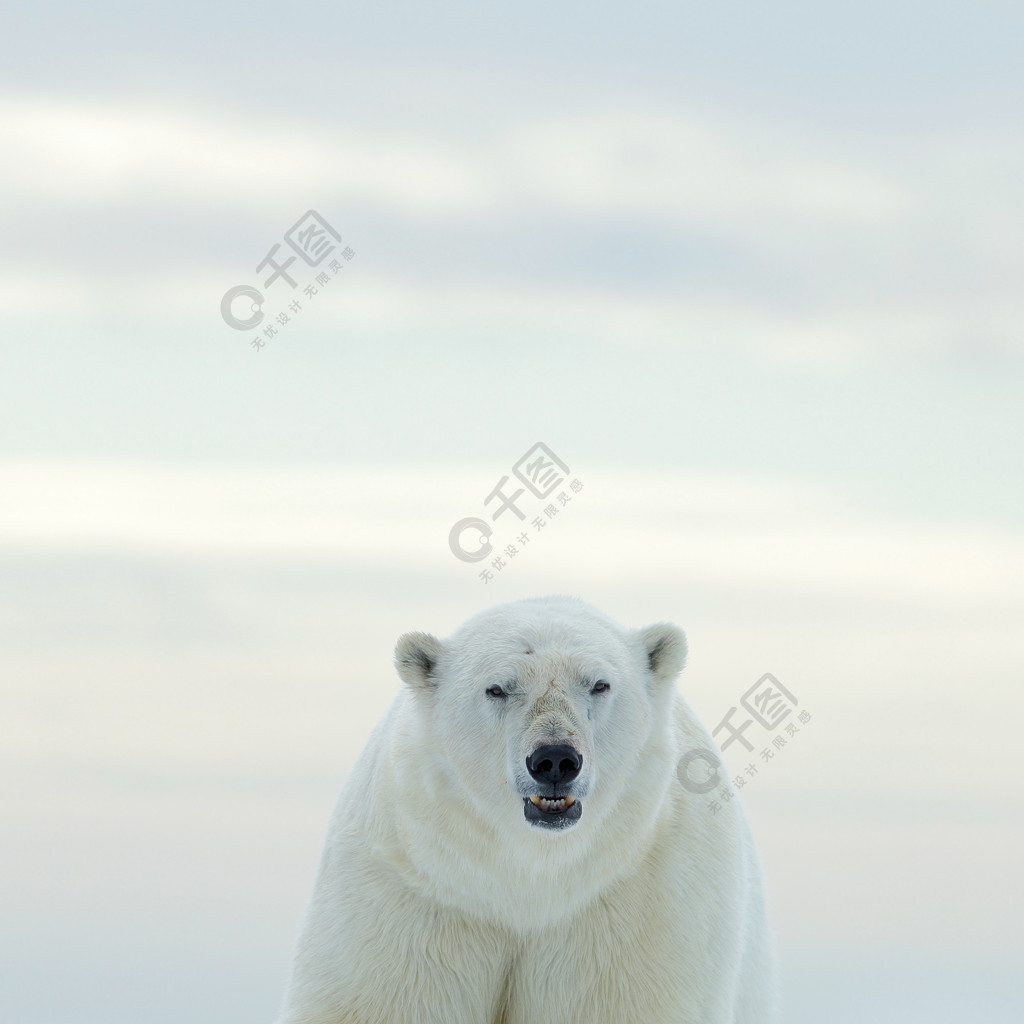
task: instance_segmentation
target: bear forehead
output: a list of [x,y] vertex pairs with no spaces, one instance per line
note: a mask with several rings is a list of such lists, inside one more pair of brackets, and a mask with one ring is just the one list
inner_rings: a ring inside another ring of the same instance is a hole
[[487,635],[475,635],[453,645],[451,665],[457,670],[464,669],[475,675],[503,675],[524,679],[577,679],[608,674],[623,674],[630,663],[629,651],[623,639],[610,633],[606,636],[569,628],[555,629],[549,627],[542,630],[506,630]]
[[474,677],[505,674],[509,677],[580,678],[611,673],[621,675],[635,667],[636,655],[630,632],[598,610],[575,598],[549,597],[510,602],[481,611],[460,626],[445,645],[444,668]]

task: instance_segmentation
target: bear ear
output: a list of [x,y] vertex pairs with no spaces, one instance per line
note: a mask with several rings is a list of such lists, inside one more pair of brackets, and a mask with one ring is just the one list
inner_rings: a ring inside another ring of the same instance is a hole
[[671,681],[683,669],[688,649],[685,633],[678,627],[669,623],[658,623],[639,630],[640,640],[646,652],[648,667],[656,679],[661,682]]
[[435,672],[438,660],[442,652],[442,644],[435,636],[422,632],[410,632],[401,636],[396,645],[394,657],[394,663],[399,675],[403,681],[415,690],[424,690],[436,684]]

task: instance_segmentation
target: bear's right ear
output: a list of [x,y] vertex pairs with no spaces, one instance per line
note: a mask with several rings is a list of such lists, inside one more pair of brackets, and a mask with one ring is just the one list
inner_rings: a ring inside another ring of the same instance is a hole
[[395,666],[401,679],[414,690],[425,690],[437,684],[435,673],[438,660],[442,652],[442,644],[435,636],[422,632],[410,632],[401,636],[396,645],[394,659]]

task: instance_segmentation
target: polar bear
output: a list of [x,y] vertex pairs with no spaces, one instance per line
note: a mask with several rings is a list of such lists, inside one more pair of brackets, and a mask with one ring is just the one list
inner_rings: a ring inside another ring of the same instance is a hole
[[421,631],[405,634],[397,643],[394,662],[404,685],[376,727],[344,787],[332,818],[312,900],[301,932],[280,1024],[770,1024],[774,1010],[772,954],[758,856],[738,800],[728,800],[712,815],[706,798],[680,782],[676,765],[689,750],[713,750],[714,744],[673,684],[687,655],[684,632],[668,623],[630,631],[576,598],[552,597],[506,603],[474,615],[445,642]]

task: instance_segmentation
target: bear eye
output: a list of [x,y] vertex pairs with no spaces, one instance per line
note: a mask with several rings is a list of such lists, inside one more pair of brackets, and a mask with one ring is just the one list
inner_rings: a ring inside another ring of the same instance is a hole
[[486,693],[489,697],[496,698],[505,698],[507,695],[500,685],[492,685],[486,689]]
[[610,688],[610,684],[604,680],[600,680],[595,683],[590,692],[593,694],[607,692]]

